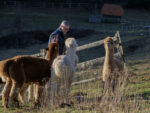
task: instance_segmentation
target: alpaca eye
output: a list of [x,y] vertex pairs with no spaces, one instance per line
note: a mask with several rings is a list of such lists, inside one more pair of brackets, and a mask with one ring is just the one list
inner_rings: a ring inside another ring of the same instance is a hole
[[111,41],[108,43],[113,44],[113,42]]

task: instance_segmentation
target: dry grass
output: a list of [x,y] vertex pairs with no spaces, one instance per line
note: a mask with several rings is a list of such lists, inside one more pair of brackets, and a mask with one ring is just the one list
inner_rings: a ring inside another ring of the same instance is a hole
[[[71,111],[68,112],[76,112],[76,110],[81,113],[91,112],[104,113],[148,113],[149,111],[149,107],[148,107],[150,104],[149,100],[144,98],[142,94],[143,92],[140,93],[139,91],[140,89],[134,84],[133,83],[132,85],[133,79],[136,80],[136,73],[130,72],[127,71],[118,73],[117,71],[112,74],[111,75],[108,79],[104,86],[104,88],[101,80],[96,81],[78,85],[77,86],[73,86],[70,94],[71,96],[71,101],[74,103],[72,107],[67,109]],[[101,76],[101,72],[95,69],[87,69],[90,71],[82,71],[81,73],[79,72],[81,75],[80,79],[84,79],[88,77],[90,78],[92,77],[96,77],[94,73],[95,72],[97,72],[97,76]],[[149,90],[150,89],[145,87],[144,86],[145,90]],[[79,80],[78,75],[78,76],[75,77]],[[69,109],[75,109],[72,111]],[[46,112],[48,110],[47,108]]]
[[[127,71],[121,73],[115,72],[113,73],[106,83],[104,89],[103,88],[103,84],[101,80],[98,80],[94,82],[85,83],[78,85],[72,86],[70,94],[70,99],[73,105],[68,107],[68,106],[62,107],[64,106],[58,107],[60,106],[50,106],[42,108],[36,109],[33,108],[33,104],[26,104],[22,109],[18,109],[12,108],[13,109],[4,110],[1,106],[0,112],[4,112],[28,113],[28,112],[35,113],[35,112],[42,113],[90,113],[94,112],[99,113],[147,113],[149,112],[150,100],[149,102],[150,94],[149,81],[150,81],[149,74],[150,74],[149,70],[149,66],[150,60],[146,60],[144,61],[140,61],[128,62],[127,66],[130,72],[127,73]],[[97,66],[99,67],[91,67],[85,71],[83,70],[78,72],[75,76],[75,81],[83,80],[89,78],[101,76],[101,67]],[[111,86],[114,86],[115,91],[111,90],[114,88]],[[108,93],[104,93],[105,90]]]

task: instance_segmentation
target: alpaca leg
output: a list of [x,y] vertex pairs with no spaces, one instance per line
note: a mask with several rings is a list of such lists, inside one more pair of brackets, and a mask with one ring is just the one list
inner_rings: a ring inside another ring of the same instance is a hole
[[38,96],[39,98],[38,90],[39,86],[37,84],[35,87],[35,91],[36,91],[34,95],[35,97],[35,106],[38,102]]
[[66,84],[66,91],[67,89],[66,94],[66,103],[69,103],[69,93],[71,89],[71,85],[73,80],[73,78],[72,78],[74,74],[71,70],[69,74],[70,75],[72,76],[67,79],[69,80],[65,82],[69,84]]
[[112,85],[111,83],[112,88],[112,92],[114,96],[117,92],[116,93],[117,89],[118,84],[119,86],[118,82],[118,78],[119,77],[115,76],[114,77],[112,80]]
[[35,107],[39,107],[43,104],[41,104],[43,99],[42,96],[43,98],[43,93],[44,89],[43,86],[36,85],[36,89],[35,100]]
[[51,88],[51,93],[50,93],[52,104],[53,105],[57,103],[56,101],[59,93],[58,90],[57,83],[52,83]]
[[45,86],[45,92],[46,90],[45,95],[46,93],[45,98],[46,96],[45,101],[46,103],[50,103],[50,98],[51,98],[50,94],[51,90],[51,84],[50,79],[49,81]]
[[51,92],[50,90],[51,94],[50,92],[51,100],[53,102],[51,102],[53,106],[55,104],[57,99],[56,99],[58,95],[59,91],[57,90],[59,90],[57,82],[59,81],[57,79],[54,71],[52,67],[51,72],[51,79],[50,84],[51,82],[50,88],[51,86]]
[[[2,84],[0,84],[0,89],[3,89],[6,82]],[[0,99],[2,99],[2,90],[0,93]]]
[[9,72],[12,79],[12,86],[11,90],[10,95],[9,95],[13,105],[17,107],[19,107],[19,101],[18,100],[19,94],[24,84],[25,78],[26,80],[25,76],[23,64],[22,65],[19,61],[18,63],[14,63],[9,69]]
[[51,86],[49,87],[51,87],[51,91],[54,92],[58,91],[57,90],[57,85],[56,76],[54,70],[55,69],[51,69],[51,83],[50,81]]
[[103,84],[102,89],[103,87],[102,92],[102,96],[106,94],[107,92],[109,87],[108,86],[109,84],[107,79],[104,83],[103,81]]
[[34,92],[33,91],[34,95],[33,93],[34,99],[35,102],[35,98],[37,87],[36,89],[37,85],[35,84],[33,84]]
[[67,89],[65,98],[67,99],[65,99],[66,103],[69,103],[69,94],[71,87],[70,85]]
[[12,102],[13,105],[17,107],[21,107],[19,105],[18,97],[18,93],[19,95],[20,90],[22,87],[23,86],[22,83],[20,83],[13,81],[13,82],[10,94],[10,98]]
[[6,108],[10,107],[8,105],[9,100],[9,96],[12,85],[12,83],[11,79],[7,79],[6,83],[2,92],[2,102],[4,107]]
[[23,86],[21,90],[20,89],[19,98],[20,100],[24,105],[25,101],[25,97],[26,91],[28,87],[28,85],[26,84],[24,85]]
[[28,92],[28,102],[32,102],[34,99],[34,93],[35,89],[34,91],[34,85],[32,84],[33,85],[29,85]]
[[[65,90],[64,88],[65,93],[63,94],[65,94],[64,97],[65,95],[64,100],[65,98],[64,102],[66,103],[69,103],[69,94],[71,87],[71,80],[65,82],[65,88],[64,86]],[[68,83],[68,84],[67,85],[67,83]]]
[[2,99],[2,94],[0,94],[0,99]]

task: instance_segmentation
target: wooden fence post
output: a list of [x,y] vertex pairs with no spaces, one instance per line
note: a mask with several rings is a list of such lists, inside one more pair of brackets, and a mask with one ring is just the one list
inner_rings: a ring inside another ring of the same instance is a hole
[[118,46],[117,49],[119,53],[122,58],[124,63],[125,63],[125,60],[123,51],[122,44],[119,31],[118,30],[116,34],[117,38],[116,36],[118,42]]

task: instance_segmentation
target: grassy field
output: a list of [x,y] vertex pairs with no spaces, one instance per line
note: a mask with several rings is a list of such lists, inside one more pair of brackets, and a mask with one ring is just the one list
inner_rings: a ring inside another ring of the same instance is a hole
[[[150,37],[138,36],[134,36],[121,36],[125,49],[129,42],[129,44],[135,41],[136,38],[142,41],[142,39],[146,40],[145,46],[141,46],[135,51],[130,54],[126,56],[127,62],[127,66],[130,72],[132,72],[131,76],[130,76],[126,86],[125,87],[125,93],[122,95],[129,98],[126,100],[121,101],[121,103],[124,103],[124,107],[129,110],[126,112],[119,112],[121,108],[111,112],[116,113],[150,113],[150,53]],[[120,24],[114,25],[116,24],[96,24],[88,22],[88,16],[91,14],[83,9],[70,9],[72,10],[64,9],[50,9],[46,10],[36,9],[22,9],[23,25],[23,30],[29,30],[27,31],[38,30],[42,30],[55,29],[63,19],[70,20],[72,28],[76,28],[85,29],[85,28],[90,29],[97,31],[104,28],[104,27],[108,29],[112,26],[116,26],[116,30],[119,28]],[[86,99],[91,101],[80,103],[75,103],[73,107],[59,108],[44,108],[34,109],[32,104],[21,105],[24,106],[20,109],[12,108],[8,109],[4,109],[1,105],[1,100],[0,103],[0,113],[59,113],[101,113],[100,110],[101,107],[95,98],[101,97],[102,89],[102,80],[97,80],[99,81],[73,86],[71,89],[70,95],[73,95],[74,93],[81,92],[87,94]],[[7,35],[13,33],[13,24],[15,17],[15,9],[1,9],[0,12],[1,17],[0,18],[0,23],[1,27],[0,36]],[[1,58],[8,58],[16,55],[25,54],[31,54],[39,52],[39,49],[42,48],[47,47],[47,43],[42,44],[38,45],[37,44],[27,47],[23,49],[15,49],[1,50],[0,52]],[[89,78],[102,76],[101,75],[102,66],[99,66],[77,72],[74,79],[77,81]],[[84,61],[102,56],[104,56],[104,50],[103,45],[85,51],[80,53],[78,53],[80,61]],[[150,18],[149,12],[145,10],[125,10],[125,14],[124,18],[139,19],[145,19],[147,22]],[[97,33],[77,40],[78,44],[81,45],[85,44],[102,39],[111,34],[104,34],[98,31]],[[73,97],[71,100],[76,102]],[[5,29],[2,27],[5,26]]]
[[[128,61],[127,66],[129,70],[133,73],[129,79],[129,80],[125,88],[125,92],[126,91],[124,95],[130,97],[128,98],[128,102],[127,106],[130,102],[131,105],[131,103],[136,105],[134,102],[138,103],[138,107],[132,108],[129,109],[133,112],[130,113],[135,113],[136,109],[140,111],[137,112],[142,113],[149,113],[150,100],[150,68],[149,70],[150,64],[150,60],[148,59],[144,59],[146,60]],[[5,113],[29,113],[27,112],[33,113],[37,112],[39,113],[43,112],[44,113],[92,113],[96,112],[97,113],[101,113],[98,111],[100,111],[97,106],[100,106],[95,100],[94,101],[80,104],[76,104],[72,107],[66,108],[55,108],[34,109],[32,103],[30,107],[29,104],[26,104],[23,108],[19,109],[12,108],[6,110],[2,108],[2,105],[0,108],[0,112]],[[100,80],[96,82],[87,83],[75,86],[72,87],[70,94],[71,95],[78,92],[86,93],[88,95],[87,98],[90,99],[95,98],[100,96],[102,91],[102,81]],[[75,77],[75,80],[90,78],[97,76],[101,76],[101,71],[102,67],[100,66],[96,67],[98,68],[78,72]],[[126,101],[122,101],[125,103],[127,100]],[[97,73],[96,75],[94,74]],[[92,106],[95,105],[94,107]],[[126,112],[121,112],[124,113]],[[1,104],[1,100],[0,102]]]

